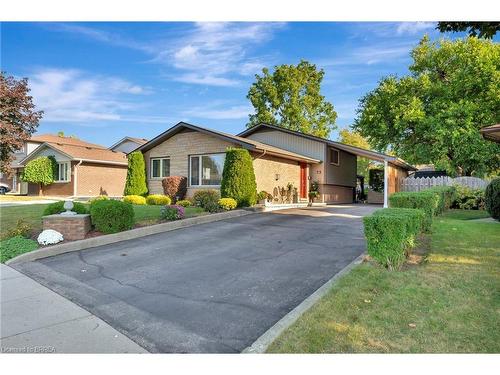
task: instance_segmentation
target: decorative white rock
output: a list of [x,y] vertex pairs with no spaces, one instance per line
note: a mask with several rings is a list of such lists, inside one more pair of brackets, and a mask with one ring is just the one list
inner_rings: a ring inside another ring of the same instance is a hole
[[37,239],[38,243],[42,245],[47,245],[56,244],[64,240],[63,235],[60,233],[54,230],[50,229],[46,229],[41,232]]
[[69,200],[66,200],[63,206],[66,211],[61,213],[61,215],[68,215],[66,216],[72,215],[76,215],[77,213],[72,211],[72,210],[74,206],[73,202]]

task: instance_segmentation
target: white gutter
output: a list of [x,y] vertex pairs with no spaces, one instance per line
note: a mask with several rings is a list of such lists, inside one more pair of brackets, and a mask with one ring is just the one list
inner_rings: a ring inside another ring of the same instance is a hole
[[265,156],[267,151],[265,150],[263,150],[263,153],[256,157],[254,160],[258,159],[264,156]]
[[74,187],[73,185],[74,194],[72,195],[76,196],[77,194],[77,167],[81,165],[83,161],[83,159],[79,159],[81,160],[76,164],[75,164],[74,168],[73,183]]

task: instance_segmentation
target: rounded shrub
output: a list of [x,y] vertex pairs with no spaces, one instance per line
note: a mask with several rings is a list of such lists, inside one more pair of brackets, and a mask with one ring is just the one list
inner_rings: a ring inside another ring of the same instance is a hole
[[164,194],[169,196],[174,202],[178,200],[183,200],[186,194],[187,190],[187,178],[183,176],[170,176],[162,179],[162,185],[164,192]]
[[500,221],[500,178],[494,178],[487,186],[485,192],[485,207],[489,214],[495,219]]
[[219,205],[222,209],[227,211],[235,209],[237,206],[237,201],[232,198],[222,198],[218,200],[218,203]]
[[108,196],[104,195],[101,195],[94,197],[90,199],[89,198],[89,203],[91,203],[95,201],[105,200],[109,200],[110,198]]
[[170,197],[165,195],[153,194],[154,195],[150,195],[145,198],[148,205],[170,205],[171,203],[171,199]]
[[220,194],[219,191],[212,189],[202,189],[204,190],[199,190],[193,194],[193,198],[192,198],[194,205],[202,208],[207,211],[212,213],[214,212],[218,212],[220,209],[218,202],[220,198]]
[[254,205],[257,200],[256,182],[252,158],[248,150],[237,148],[227,148],[226,153],[221,184],[221,196],[232,198],[236,200],[239,207],[245,207]]
[[123,198],[123,200],[124,202],[137,205],[146,205],[146,198],[142,196],[136,195],[128,195]]
[[186,199],[182,200],[180,200],[175,203],[178,205],[184,207],[189,207],[193,205],[193,204],[190,200]]
[[138,151],[134,151],[128,155],[128,167],[124,193],[125,196],[132,195],[146,195],[148,191],[146,180],[146,170],[144,158],[142,152]]
[[102,200],[91,203],[90,212],[92,223],[98,231],[108,234],[111,233],[115,233],[130,229],[134,226],[134,211],[133,207],[130,203],[113,200]]
[[161,218],[167,220],[179,220],[184,218],[185,216],[185,212],[184,207],[183,207],[179,205],[168,205],[161,208]]
[[[66,201],[59,201],[51,204],[46,207],[43,213],[44,216],[56,214],[58,214],[66,211],[67,210],[63,207],[65,202]],[[72,210],[72,211],[77,213],[80,214],[85,214],[89,213],[85,205],[79,202],[73,202],[74,206]]]

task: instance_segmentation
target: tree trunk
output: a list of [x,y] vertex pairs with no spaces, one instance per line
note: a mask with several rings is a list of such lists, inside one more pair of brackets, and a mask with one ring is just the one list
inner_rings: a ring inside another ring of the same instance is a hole
[[43,196],[43,186],[40,182],[39,192],[39,196]]

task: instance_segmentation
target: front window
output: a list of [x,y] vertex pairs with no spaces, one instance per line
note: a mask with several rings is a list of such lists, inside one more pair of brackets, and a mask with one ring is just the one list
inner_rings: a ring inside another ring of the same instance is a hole
[[68,162],[64,162],[62,163],[57,163],[57,168],[55,181],[58,182],[67,182],[70,180],[69,175],[70,169],[69,164]]
[[170,176],[170,159],[168,158],[153,158],[150,160],[151,166],[150,164],[151,172],[151,178],[162,178]]
[[189,177],[191,186],[219,186],[221,183],[225,157],[225,153],[218,154],[214,154],[191,156],[190,159]]
[[338,166],[340,163],[340,155],[339,151],[334,149],[330,149],[330,163]]

